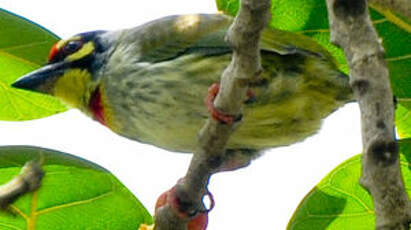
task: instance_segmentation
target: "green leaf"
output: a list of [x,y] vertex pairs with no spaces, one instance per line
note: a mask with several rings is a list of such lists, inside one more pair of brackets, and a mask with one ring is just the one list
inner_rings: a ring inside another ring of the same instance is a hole
[[395,118],[396,116],[396,120],[397,134],[398,132],[400,138],[411,138],[411,101],[410,99],[406,100],[402,99],[403,100],[399,100],[396,111]]
[[95,230],[112,229],[121,230],[138,229],[141,223],[152,224],[152,218],[144,207],[111,173],[95,164],[65,153],[35,147],[19,146],[0,147],[0,184],[6,183],[16,175],[27,161],[40,158],[44,160],[43,168],[45,175],[40,190],[24,195],[11,205],[11,212],[0,212],[0,229],[13,229],[48,230],[52,229],[69,230],[91,229]]
[[386,52],[386,58],[390,72],[392,86],[394,93],[399,100],[406,98],[411,98],[411,46],[409,45],[411,42],[411,22],[395,14],[388,10],[375,5],[371,5],[370,9],[372,13],[371,15],[376,15],[372,18],[379,18],[373,20],[379,35],[382,38],[384,47]]
[[6,11],[0,9],[0,120],[29,120],[49,116],[66,110],[66,107],[53,97],[36,93],[15,89],[10,86],[16,79],[29,72],[36,69],[45,63],[50,48],[58,39],[58,37],[35,23]]
[[[375,229],[375,217],[373,207],[372,199],[368,192],[358,184],[361,172],[361,155],[358,155],[348,160],[340,165],[326,176],[314,189],[307,194],[295,212],[288,225],[288,230],[305,230],[348,229],[352,230]],[[401,168],[407,192],[410,197],[411,195],[411,139],[400,141],[400,160]]]
[[[370,5],[369,9],[372,20],[382,40],[386,53],[386,59],[390,73],[391,82],[394,93],[399,101],[409,101],[411,97],[411,45],[411,21],[377,5]],[[271,7],[272,19],[269,24],[273,28],[290,31],[309,36],[328,49],[337,61],[341,70],[347,73],[348,69],[344,54],[342,50],[331,44],[329,38],[330,38],[329,27],[326,4],[324,0],[296,0],[292,1],[286,0],[272,0],[272,9]],[[216,0],[218,9],[229,15],[236,15],[239,8],[239,0]],[[397,113],[397,118],[404,121],[403,113]],[[411,135],[410,129],[406,129],[407,133],[407,135]],[[408,117],[408,125],[411,118]]]

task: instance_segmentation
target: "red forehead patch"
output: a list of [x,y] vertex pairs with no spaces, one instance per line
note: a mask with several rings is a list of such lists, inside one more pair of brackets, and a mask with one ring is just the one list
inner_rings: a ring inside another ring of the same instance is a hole
[[49,53],[48,60],[49,62],[55,57],[58,52],[59,51],[57,47],[57,43],[55,43],[52,47]]

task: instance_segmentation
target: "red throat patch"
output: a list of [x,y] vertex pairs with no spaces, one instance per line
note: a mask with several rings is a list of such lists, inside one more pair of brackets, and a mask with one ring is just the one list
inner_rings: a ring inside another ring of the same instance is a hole
[[94,119],[95,119],[101,123],[101,124],[106,125],[106,122],[104,116],[104,109],[103,105],[101,92],[99,87],[97,87],[92,94],[89,103],[89,108],[93,115]]

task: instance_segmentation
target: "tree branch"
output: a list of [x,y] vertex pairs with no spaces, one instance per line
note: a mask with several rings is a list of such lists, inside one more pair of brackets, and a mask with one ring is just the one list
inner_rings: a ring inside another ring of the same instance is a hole
[[343,48],[350,68],[350,83],[359,103],[361,114],[363,149],[362,172],[360,183],[372,194],[376,216],[376,229],[408,229],[410,218],[407,213],[409,203],[400,171],[398,145],[395,140],[394,125],[394,104],[389,79],[389,73],[384,58],[385,53],[370,19],[368,13],[366,0],[327,0],[331,33],[331,42]]
[[44,173],[39,162],[34,161],[30,161],[25,164],[21,170],[19,175],[15,176],[12,180],[5,184],[0,187],[0,208],[6,208],[15,200],[21,196],[27,193],[35,190],[39,188],[41,184],[42,177],[44,176]]
[[[261,32],[268,23],[270,16],[270,0],[242,0],[240,9],[238,14],[228,31],[226,39],[233,49],[233,54],[231,62],[222,75],[220,86],[220,91],[214,103],[215,107],[224,113],[236,115],[240,114],[241,108],[246,95],[249,81],[260,74],[262,70],[260,61],[259,44]],[[204,209],[202,201],[203,196],[207,193],[207,185],[212,174],[224,163],[225,157],[225,146],[230,136],[236,127],[232,124],[223,124],[213,119],[209,119],[199,133],[199,142],[198,147],[193,157],[187,173],[183,180],[178,183],[175,188],[175,192],[179,202],[179,211],[185,213],[189,214],[188,218],[183,218],[168,204],[158,209],[155,214],[155,230],[185,230],[187,224],[190,219],[190,214],[194,216],[198,210]]]

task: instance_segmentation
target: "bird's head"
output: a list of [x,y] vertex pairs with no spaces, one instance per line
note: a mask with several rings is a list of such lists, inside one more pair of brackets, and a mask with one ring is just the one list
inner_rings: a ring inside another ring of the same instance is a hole
[[[98,72],[102,70],[102,66],[108,54],[109,50],[104,37],[105,31],[94,31],[92,32],[82,33],[66,40],[62,40],[53,45],[50,51],[47,64],[40,68],[23,76],[12,85],[12,87],[38,92],[55,96],[69,106],[77,108],[91,115],[94,113],[99,113],[98,108],[101,98],[100,86],[100,81]],[[99,119],[99,117],[94,114],[94,118]]]

